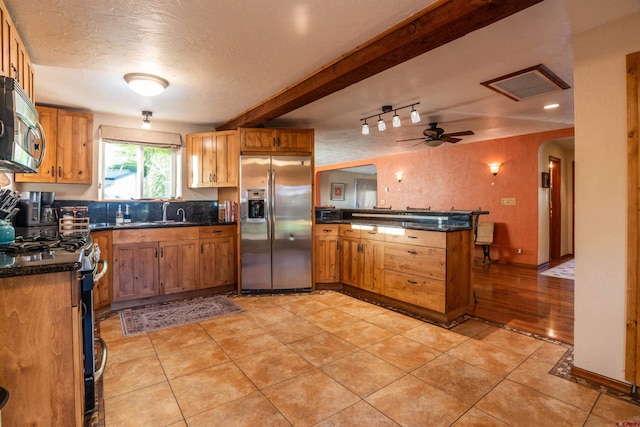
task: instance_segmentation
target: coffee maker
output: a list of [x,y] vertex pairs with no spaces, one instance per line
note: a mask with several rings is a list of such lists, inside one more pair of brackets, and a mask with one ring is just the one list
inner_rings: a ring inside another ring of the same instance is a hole
[[53,225],[57,224],[58,216],[53,204],[55,197],[55,192],[41,192],[41,202],[40,225]]
[[24,192],[21,199],[18,203],[19,211],[16,217],[16,225],[22,227],[30,227],[56,225],[58,218],[57,213],[53,205],[55,197],[55,192]]

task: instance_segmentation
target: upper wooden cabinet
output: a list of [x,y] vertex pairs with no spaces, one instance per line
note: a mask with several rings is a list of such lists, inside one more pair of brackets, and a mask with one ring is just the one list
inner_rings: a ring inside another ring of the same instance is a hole
[[23,182],[92,184],[93,140],[93,115],[89,113],[78,112],[48,107],[37,106],[41,124],[44,130],[46,141],[45,157],[37,172],[33,174],[15,174],[15,182]]
[[34,72],[32,63],[29,56],[4,3],[0,1],[0,19],[2,27],[0,33],[0,43],[2,50],[2,57],[0,61],[0,65],[2,74],[16,79],[24,90],[31,100],[35,103],[34,82]]
[[313,129],[277,129],[255,128],[240,128],[240,149],[241,153],[276,152],[281,153],[304,154],[311,154],[313,150],[314,133]]
[[238,131],[223,131],[221,132],[211,132],[187,135],[187,154],[188,188],[212,187],[234,187],[238,185],[239,154],[238,143]]

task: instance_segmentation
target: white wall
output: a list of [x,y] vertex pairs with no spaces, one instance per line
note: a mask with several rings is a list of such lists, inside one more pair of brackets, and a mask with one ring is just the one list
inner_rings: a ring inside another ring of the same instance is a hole
[[[93,181],[93,185],[65,184],[19,183],[14,183],[13,187],[19,191],[55,191],[57,200],[97,200],[98,196],[99,144],[99,135],[98,130],[101,125],[107,125],[134,128],[140,128],[142,121],[142,116],[138,117],[121,116],[108,114],[94,113],[93,122]],[[186,134],[213,130],[214,128],[174,122],[152,120],[152,130],[176,133],[180,133],[184,138]],[[190,200],[217,200],[217,189],[190,189],[186,188],[187,176],[186,167],[183,167],[182,175],[183,189],[183,199]],[[183,145],[182,153],[183,165],[186,152]],[[12,180],[14,175],[8,174]],[[187,142],[183,140],[183,144]]]
[[634,14],[615,22],[577,35],[574,41],[576,198],[576,231],[575,242],[576,268],[575,291],[575,366],[617,380],[624,380],[626,293],[627,176],[626,121],[626,55],[640,50],[640,14]]

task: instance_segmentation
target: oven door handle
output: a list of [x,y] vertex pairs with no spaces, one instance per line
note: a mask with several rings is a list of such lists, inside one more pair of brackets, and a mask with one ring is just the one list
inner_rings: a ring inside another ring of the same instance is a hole
[[107,347],[106,343],[103,339],[99,337],[95,337],[93,342],[100,343],[101,349],[101,360],[100,367],[95,371],[94,376],[94,381],[98,381],[102,376],[106,365],[107,357]]
[[107,272],[108,270],[108,264],[106,260],[101,259],[96,263],[98,264],[102,264],[102,267],[100,271],[101,272],[95,273],[94,278],[94,282],[101,280]]

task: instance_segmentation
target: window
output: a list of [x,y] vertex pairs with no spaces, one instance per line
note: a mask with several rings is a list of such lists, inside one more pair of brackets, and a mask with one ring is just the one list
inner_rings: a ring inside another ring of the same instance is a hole
[[139,144],[104,142],[102,199],[127,199],[158,198],[163,199],[178,197],[176,181],[178,158],[177,150],[169,148]]

